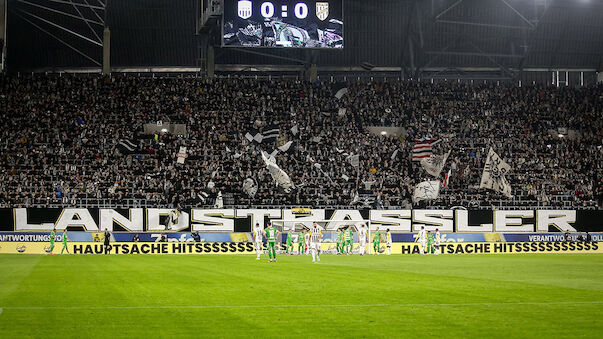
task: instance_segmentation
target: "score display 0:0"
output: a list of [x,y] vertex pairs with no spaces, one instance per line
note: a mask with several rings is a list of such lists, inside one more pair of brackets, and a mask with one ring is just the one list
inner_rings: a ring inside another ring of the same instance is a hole
[[[294,13],[296,18],[301,19],[305,19],[308,15],[308,7],[306,3],[299,2],[294,7]],[[274,16],[275,8],[273,3],[269,2],[263,2],[260,8],[261,14],[264,18],[271,18]],[[281,16],[284,18],[288,16],[288,5],[281,5]]]

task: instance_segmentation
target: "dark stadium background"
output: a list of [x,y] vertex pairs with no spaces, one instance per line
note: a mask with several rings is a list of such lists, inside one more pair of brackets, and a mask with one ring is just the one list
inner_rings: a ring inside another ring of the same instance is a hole
[[[560,80],[565,81],[564,69],[568,71],[570,85],[596,82],[596,71],[603,69],[603,2],[598,0],[474,0],[454,1],[432,0],[380,0],[377,8],[372,1],[344,0],[345,46],[344,51],[264,50],[259,54],[253,51],[220,48],[220,22],[215,16],[205,22],[200,13],[212,4],[210,0],[107,0],[106,21],[111,30],[111,67],[138,67],[167,66],[196,67],[206,73],[209,53],[215,57],[215,72],[226,74],[230,71],[245,71],[257,75],[278,74],[302,75],[310,64],[317,64],[319,76],[357,73],[362,77],[383,76],[410,78],[516,80],[544,83],[552,81],[551,71],[561,69]],[[23,16],[100,62],[102,58],[102,49],[28,15],[25,11],[78,32],[87,30],[86,25],[81,21],[31,5],[36,4],[73,13],[73,7],[64,3],[39,0],[8,0],[7,64],[10,71],[24,71],[97,66],[24,20]],[[82,15],[94,18],[86,8],[82,8]],[[252,73],[250,67],[262,65]],[[210,53],[207,46],[214,46]]]

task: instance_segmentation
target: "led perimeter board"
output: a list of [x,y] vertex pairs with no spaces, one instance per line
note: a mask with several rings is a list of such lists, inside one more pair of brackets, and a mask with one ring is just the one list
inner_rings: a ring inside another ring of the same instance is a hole
[[316,1],[302,0],[224,0],[222,46],[243,47],[298,48],[340,49],[344,47],[343,18],[343,0]]

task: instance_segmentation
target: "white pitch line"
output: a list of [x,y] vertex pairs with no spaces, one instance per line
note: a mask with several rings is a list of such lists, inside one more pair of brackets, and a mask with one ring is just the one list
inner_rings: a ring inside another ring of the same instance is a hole
[[160,305],[138,306],[45,306],[2,307],[8,310],[45,310],[52,309],[61,310],[118,309],[232,309],[255,308],[334,308],[361,307],[436,307],[441,306],[445,307],[466,306],[478,306],[533,305],[570,305],[593,304],[603,304],[603,301],[562,301],[558,302],[495,302],[473,303],[444,303],[400,304],[335,304],[331,305],[327,304],[323,305],[319,304],[315,305],[168,305],[164,306]]

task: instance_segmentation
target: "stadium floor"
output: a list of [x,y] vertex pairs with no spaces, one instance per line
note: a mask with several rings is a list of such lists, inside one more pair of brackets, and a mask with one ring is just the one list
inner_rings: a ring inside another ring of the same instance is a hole
[[268,263],[265,255],[260,262],[250,255],[140,255],[77,256],[0,255],[0,338],[7,338],[171,337],[301,337],[305,338],[378,337],[438,337],[486,337],[593,338],[603,334],[603,322],[599,321],[603,310],[603,256],[594,254],[517,254],[513,255],[369,256],[345,256],[323,255],[321,264],[312,264],[309,256],[279,256],[279,263]]

